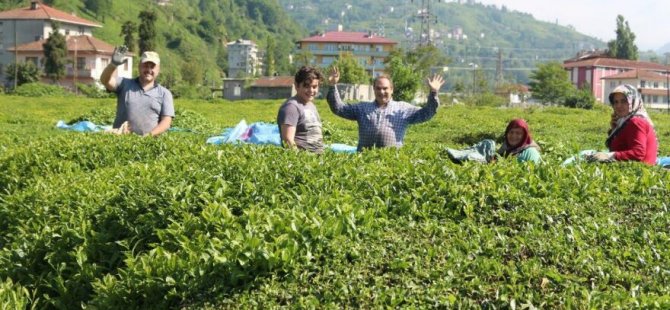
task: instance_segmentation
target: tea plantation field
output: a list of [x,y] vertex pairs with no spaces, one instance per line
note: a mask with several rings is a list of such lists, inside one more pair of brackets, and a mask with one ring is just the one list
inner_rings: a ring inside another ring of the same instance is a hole
[[[157,138],[69,132],[54,129],[57,119],[72,120],[85,116],[101,122],[113,115],[114,99],[0,97],[0,309],[51,308],[134,309],[269,308],[535,308],[670,308],[670,171],[634,163],[559,165],[563,160],[583,149],[603,149],[609,118],[607,106],[590,111],[559,108],[508,109],[442,106],[433,120],[410,128],[402,150],[375,150],[357,154],[324,153],[321,157],[274,147],[205,145],[206,138],[240,122],[273,121],[281,101],[214,102],[178,100],[176,125],[192,132],[172,132]],[[544,165],[521,164],[506,159],[492,165],[452,164],[443,150],[447,147],[462,147],[486,138],[499,138],[508,120],[515,117],[525,117],[543,150]],[[355,145],[357,124],[335,117],[323,102],[318,103],[328,141]],[[652,112],[663,155],[670,156],[670,115]]]

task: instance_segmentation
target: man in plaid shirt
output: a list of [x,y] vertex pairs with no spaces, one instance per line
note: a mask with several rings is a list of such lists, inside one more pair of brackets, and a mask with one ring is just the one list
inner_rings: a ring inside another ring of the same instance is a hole
[[392,97],[393,91],[393,84],[389,77],[385,76],[376,77],[373,83],[375,98],[375,102],[363,102],[356,104],[343,104],[336,86],[340,76],[339,71],[335,66],[331,71],[328,78],[330,85],[327,98],[331,111],[335,114],[346,119],[358,121],[359,140],[357,149],[359,152],[366,148],[381,147],[402,147],[406,130],[409,125],[427,121],[435,115],[439,102],[437,94],[444,81],[441,75],[435,75],[427,81],[431,89],[427,104],[422,108],[400,101],[394,101]]

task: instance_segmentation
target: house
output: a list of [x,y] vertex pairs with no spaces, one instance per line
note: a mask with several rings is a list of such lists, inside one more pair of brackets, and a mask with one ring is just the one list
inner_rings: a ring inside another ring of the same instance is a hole
[[377,36],[370,32],[345,32],[340,25],[337,30],[311,36],[298,41],[296,47],[298,53],[306,53],[312,55],[312,61],[315,66],[325,68],[329,66],[339,58],[342,53],[351,53],[360,65],[364,67],[370,76],[375,77],[385,73],[385,66],[384,62],[391,52],[395,49],[397,42],[383,37]]
[[235,41],[227,43],[228,57],[228,77],[233,78],[240,78],[253,76],[261,74],[262,62],[257,45],[253,41],[247,40],[239,39]]
[[[668,81],[670,77],[666,72],[660,74],[654,71],[638,69],[628,71],[602,78],[605,89],[605,94],[609,94],[616,87],[623,84],[628,84],[637,88],[641,94],[646,107],[661,109],[666,109],[670,108]],[[609,98],[605,98],[606,103]]]
[[[88,35],[68,35],[66,39],[68,54],[70,60],[66,66],[66,76],[58,82],[65,87],[72,87],[76,83],[92,84],[98,82],[103,70],[110,62],[114,46]],[[13,53],[16,51],[18,62],[31,61],[43,72],[45,61],[43,45],[47,40],[43,39],[41,40],[17,46],[16,49],[12,48],[7,50]],[[128,54],[127,61],[124,65],[118,67],[117,72],[118,76],[130,78],[132,74],[133,59]],[[46,83],[51,81],[44,75],[41,80]]]
[[[286,99],[296,95],[296,90],[294,86],[294,76],[274,76],[272,77],[260,77],[255,80],[239,79],[230,78],[224,79],[223,88],[223,98],[230,100],[257,99]],[[374,91],[372,85],[348,84],[338,84],[338,89],[343,100],[348,101],[370,101],[374,100]],[[316,96],[320,98],[325,98],[327,87],[320,87],[320,94]]]
[[[566,71],[568,71],[570,80],[575,86],[580,88],[588,84],[592,93],[598,101],[607,103],[608,90],[615,88],[614,83],[621,81],[626,80],[642,88],[643,92],[649,94],[653,86],[649,86],[648,81],[649,73],[655,74],[653,78],[658,79],[655,75],[666,76],[670,70],[670,66],[649,62],[611,58],[601,53],[583,55],[564,61],[563,66]],[[604,79],[606,78],[624,73],[631,71],[635,71],[633,80],[627,79],[628,75],[621,79]],[[659,89],[668,89],[667,83],[662,83],[663,86],[656,89],[655,92]]]
[[261,77],[255,80],[251,80],[236,78],[230,78],[224,79],[223,88],[223,98],[230,100],[255,99],[286,99],[296,94],[296,91],[293,85],[294,83],[294,77],[290,76],[274,76],[270,77]]
[[[111,55],[110,45],[92,37],[92,30],[101,26],[100,24],[90,21],[45,5],[38,1],[31,1],[30,6],[6,11],[0,12],[0,84],[6,84],[5,68],[10,64],[23,61],[31,61],[43,67],[44,59],[42,45],[53,30],[53,22],[59,22],[59,32],[67,37],[68,55],[72,60],[71,66],[76,62],[78,67],[92,72],[78,72],[70,67],[68,70],[69,74],[67,78],[71,80],[75,78],[76,73],[82,73],[76,77],[83,77],[82,81],[90,81],[99,79],[99,72],[104,68],[103,64],[110,61]],[[124,71],[123,69],[118,73],[122,76],[130,76],[130,70]],[[132,69],[132,62],[127,66]]]

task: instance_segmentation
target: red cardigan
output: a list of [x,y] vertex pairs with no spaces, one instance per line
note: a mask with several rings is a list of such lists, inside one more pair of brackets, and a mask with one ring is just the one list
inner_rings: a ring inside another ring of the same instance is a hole
[[652,165],[656,165],[658,147],[655,133],[652,125],[645,119],[641,117],[634,117],[629,120],[619,132],[612,140],[610,144],[610,151],[614,153],[614,158],[618,161],[640,161]]

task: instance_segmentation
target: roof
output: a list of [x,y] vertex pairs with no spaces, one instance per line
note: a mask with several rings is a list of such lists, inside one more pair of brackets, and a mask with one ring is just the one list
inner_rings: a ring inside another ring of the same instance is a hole
[[36,9],[31,9],[31,6],[12,10],[0,12],[0,20],[11,20],[15,19],[22,20],[52,20],[72,24],[83,25],[91,27],[103,27],[99,24],[50,7],[39,2]]
[[666,80],[666,76],[647,70],[634,69],[632,70],[601,78],[606,80],[613,79],[636,79],[659,80]]
[[250,40],[247,40],[240,39],[233,41],[226,44],[227,46],[234,45],[251,45],[256,46],[256,43]]
[[294,83],[294,76],[273,76],[271,77],[260,77],[253,83],[251,87],[292,87]]
[[[114,46],[91,36],[83,35],[79,35],[77,36],[67,36],[67,47],[68,51],[72,51],[76,49],[79,52],[92,52],[98,54],[113,54]],[[20,45],[16,47],[16,50],[20,52],[43,52],[43,45],[46,41],[46,39],[42,40],[36,41]],[[13,52],[15,48],[8,48],[7,50]],[[76,40],[76,47],[75,44],[75,38]],[[130,52],[129,55],[133,55]]]
[[623,59],[619,59],[607,57],[596,57],[587,59],[575,61],[571,60],[568,60],[563,63],[563,67],[567,69],[577,67],[608,67],[617,68],[640,69],[663,71],[670,70],[670,67],[656,63]]
[[668,90],[666,89],[657,89],[642,88],[640,91],[642,95],[652,95],[663,96],[667,96]]
[[318,35],[313,36],[303,39],[302,39],[297,42],[314,42],[347,43],[379,44],[397,44],[397,42],[386,38],[372,35],[366,32],[353,32],[337,31],[333,31]]

